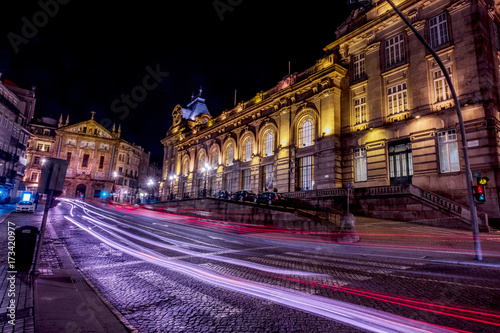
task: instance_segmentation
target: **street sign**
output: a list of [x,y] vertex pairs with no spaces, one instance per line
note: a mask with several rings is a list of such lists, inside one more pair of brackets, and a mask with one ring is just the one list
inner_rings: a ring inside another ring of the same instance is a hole
[[45,193],[49,190],[58,191],[62,191],[63,189],[68,164],[67,160],[56,159],[54,158],[46,158],[46,160],[42,166],[42,171],[39,183],[38,189],[38,193]]
[[481,172],[473,172],[472,175],[473,178],[480,178],[481,176]]
[[347,184],[347,189],[350,190],[351,188],[351,184],[349,181]]

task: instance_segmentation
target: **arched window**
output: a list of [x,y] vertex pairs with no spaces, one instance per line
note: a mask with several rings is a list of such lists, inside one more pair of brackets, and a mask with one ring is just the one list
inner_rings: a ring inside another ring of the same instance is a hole
[[212,167],[215,168],[218,166],[218,152],[216,151],[215,150],[212,156]]
[[184,163],[183,170],[183,174],[186,178],[189,174],[189,162],[187,159]]
[[250,161],[251,159],[251,157],[252,143],[250,138],[248,138],[245,145],[245,153],[244,160],[246,161]]
[[234,149],[232,145],[228,147],[227,156],[227,166],[231,166],[233,165],[234,155]]
[[270,130],[266,137],[265,143],[265,147],[264,152],[265,156],[269,156],[273,155],[274,136],[272,132]]
[[199,158],[198,171],[198,172],[202,172],[203,168],[205,168],[206,158],[205,160],[205,156],[204,154]]
[[306,121],[303,124],[301,128],[299,130],[299,136],[301,140],[302,145],[300,146],[304,147],[311,146],[312,144],[313,136],[312,138],[313,132],[313,127],[312,122],[308,119],[306,117]]

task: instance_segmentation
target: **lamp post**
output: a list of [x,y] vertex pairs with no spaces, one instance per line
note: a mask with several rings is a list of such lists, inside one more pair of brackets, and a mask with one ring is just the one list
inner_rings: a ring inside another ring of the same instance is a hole
[[113,173],[113,188],[112,192],[113,194],[111,199],[114,201],[115,201],[115,197],[116,193],[115,195],[116,187],[116,181],[118,174],[115,170]]
[[168,200],[172,200],[173,198],[173,182],[177,179],[177,175],[171,175],[169,178],[170,182],[169,193],[169,197],[170,199]]
[[466,134],[460,105],[452,81],[446,68],[437,54],[422,36],[418,32],[409,21],[391,0],[387,0],[387,1],[401,18],[403,21],[412,31],[419,40],[434,58],[439,66],[446,80],[453,98],[460,127],[463,154],[464,156],[464,162],[466,169],[465,171],[467,190],[471,216],[471,223],[476,256],[476,260],[482,261],[482,254],[479,235],[476,204],[473,197],[472,180],[472,176],[467,146]]
[[206,187],[208,172],[210,168],[210,165],[207,163],[205,163],[205,165],[203,169],[201,170],[205,172],[204,184],[203,195],[201,196],[206,197]]
[[149,189],[148,198],[148,202],[151,198],[151,191],[153,187],[154,183],[152,179],[149,179],[147,184]]

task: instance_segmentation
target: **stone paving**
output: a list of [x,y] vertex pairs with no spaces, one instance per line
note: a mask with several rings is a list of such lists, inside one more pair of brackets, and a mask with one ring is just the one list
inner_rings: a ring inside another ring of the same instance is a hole
[[[392,297],[418,300],[446,305],[455,305],[466,308],[472,307],[485,311],[500,311],[500,305],[493,300],[500,299],[498,270],[478,267],[459,267],[452,265],[359,256],[343,253],[336,256],[335,249],[319,244],[306,249],[300,249],[278,245],[261,250],[255,250],[256,241],[240,235],[222,235],[204,230],[169,225],[168,228],[158,228],[155,233],[177,240],[189,238],[198,240],[208,246],[217,246],[234,251],[223,256],[258,264],[289,269],[299,269],[326,275],[319,277],[307,277],[309,284],[296,281],[300,278],[296,275],[284,280],[280,275],[262,273],[252,268],[214,261],[207,257],[180,256],[176,251],[154,248],[167,257],[175,258],[210,269],[223,275],[246,279],[253,282],[272,285],[360,305],[426,322],[473,331],[494,332],[491,327],[468,321],[461,321],[456,318],[426,311],[426,305],[416,307],[406,307],[374,297],[361,296],[361,291],[368,291]],[[220,288],[204,281],[190,278],[178,272],[140,261],[104,244],[68,222],[61,220],[55,223],[55,228],[79,267],[112,304],[141,332],[355,332],[359,330],[310,314],[268,301]],[[137,217],[133,219],[132,225],[138,225]],[[149,222],[143,224],[151,230]],[[346,292],[347,288],[355,292]]]

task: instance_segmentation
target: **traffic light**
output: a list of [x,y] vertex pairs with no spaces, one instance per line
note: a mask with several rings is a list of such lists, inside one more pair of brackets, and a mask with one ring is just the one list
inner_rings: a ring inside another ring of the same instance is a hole
[[487,184],[489,180],[489,178],[487,177],[479,177],[477,178],[476,178],[478,186],[479,185],[483,185],[483,186],[487,185]]
[[475,200],[477,204],[482,204],[486,201],[484,185],[475,185],[477,186],[473,186],[473,195]]

